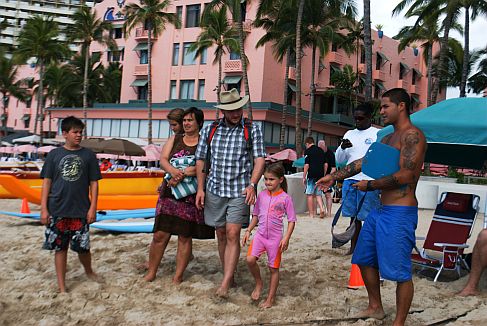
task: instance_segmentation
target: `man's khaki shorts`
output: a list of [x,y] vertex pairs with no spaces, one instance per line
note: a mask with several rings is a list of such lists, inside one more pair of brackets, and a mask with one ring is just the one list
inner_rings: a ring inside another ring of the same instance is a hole
[[204,214],[205,224],[216,228],[223,227],[228,223],[235,224],[248,225],[250,216],[250,207],[245,202],[245,197],[230,198],[220,197],[207,191],[205,197],[205,201]]

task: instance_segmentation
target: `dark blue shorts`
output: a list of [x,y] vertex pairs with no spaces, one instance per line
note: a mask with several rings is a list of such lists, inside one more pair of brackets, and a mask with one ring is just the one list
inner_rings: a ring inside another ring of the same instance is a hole
[[90,249],[89,226],[86,219],[74,218],[51,217],[51,220],[45,231],[45,241],[43,245],[43,249],[59,251],[66,250],[70,247],[74,251],[78,253],[87,253]]
[[384,279],[399,282],[404,282],[412,279],[412,274],[411,253],[415,243],[415,230],[417,226],[418,216],[418,211],[417,207],[411,206],[381,206],[380,208],[372,211],[367,218],[361,231],[359,237],[352,259],[353,264],[377,268]]
[[380,199],[379,195],[380,193],[378,190],[365,192],[359,190],[352,187],[351,185],[359,181],[357,180],[344,180],[342,188],[342,196],[343,194],[342,202],[342,212],[343,216],[348,217],[352,217],[357,215],[357,209],[362,198],[365,196],[365,199],[357,217],[360,221],[364,221],[372,210],[380,206]]

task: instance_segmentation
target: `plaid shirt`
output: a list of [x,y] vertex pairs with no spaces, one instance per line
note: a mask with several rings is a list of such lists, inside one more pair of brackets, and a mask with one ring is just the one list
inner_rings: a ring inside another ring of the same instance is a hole
[[[250,184],[251,172],[251,163],[244,134],[244,120],[242,119],[240,124],[229,128],[222,119],[215,133],[211,142],[211,164],[209,174],[207,177],[207,190],[220,197],[235,198],[242,196],[242,191]],[[265,153],[262,132],[258,124],[252,122],[251,134],[252,144],[252,151],[254,158],[261,157],[265,157]],[[211,123],[202,130],[195,156],[197,160],[201,160],[206,161],[206,155],[208,146],[207,141],[211,125]]]

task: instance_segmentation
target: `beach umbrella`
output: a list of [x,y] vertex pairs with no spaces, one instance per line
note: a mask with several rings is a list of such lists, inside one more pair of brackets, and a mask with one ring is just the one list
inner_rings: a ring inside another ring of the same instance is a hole
[[16,153],[23,153],[21,152],[33,153],[37,151],[37,147],[33,146],[35,145],[26,144],[26,145],[15,146],[13,149],[13,152]]
[[[14,139],[12,142],[18,144],[39,144],[40,142],[40,136],[36,135],[29,135],[31,136],[22,137]],[[43,141],[44,144],[52,144],[50,145],[58,144],[61,142],[60,141],[53,139],[44,138]]]
[[46,146],[43,146],[38,148],[37,151],[39,153],[48,153],[52,150],[58,148],[58,147],[50,145]]
[[6,153],[10,154],[14,153],[14,148],[10,146],[4,146],[0,147],[0,153]]
[[119,155],[104,153],[97,153],[96,156],[97,158],[102,159],[118,159],[119,157]]
[[[487,98],[457,98],[445,100],[419,111],[411,115],[411,120],[413,124],[422,130],[426,137],[428,145],[425,160],[427,162],[476,169],[481,169],[487,166]],[[379,131],[378,136],[378,140],[393,132],[393,127],[389,126]]]
[[143,148],[145,152],[145,156],[136,159],[140,161],[158,161],[160,158],[162,150],[162,146],[160,146],[153,144],[149,144],[151,145],[143,146]]
[[98,138],[86,138],[82,140],[80,144],[81,146],[89,149],[96,153],[98,153],[102,152],[100,145],[103,140],[104,139]]
[[124,139],[118,139],[114,138],[112,139],[102,140],[99,145],[100,145],[101,152],[105,153],[121,155],[132,156],[144,156],[145,152],[143,148],[136,144]]
[[297,159],[293,162],[292,166],[295,167],[299,168],[303,168],[305,164],[305,157],[301,157]]
[[268,156],[266,157],[266,161],[272,161],[270,162],[281,161],[294,161],[297,159],[297,155],[295,151],[291,149],[286,149],[284,150],[279,152]]

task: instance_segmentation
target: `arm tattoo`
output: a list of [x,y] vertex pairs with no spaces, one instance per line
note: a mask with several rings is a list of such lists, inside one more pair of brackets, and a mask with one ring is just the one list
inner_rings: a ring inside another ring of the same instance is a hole
[[344,168],[340,170],[333,173],[332,176],[335,180],[342,180],[357,174],[361,172],[361,169],[362,159],[359,159],[349,164]]
[[398,180],[394,175],[390,175],[376,180],[373,180],[371,184],[374,190],[375,189],[392,189],[397,188],[401,185],[400,184]]
[[417,152],[417,146],[420,140],[418,131],[407,132],[404,142],[404,147],[402,151],[403,159],[403,164],[406,169],[411,170],[415,170],[417,166],[415,160]]

